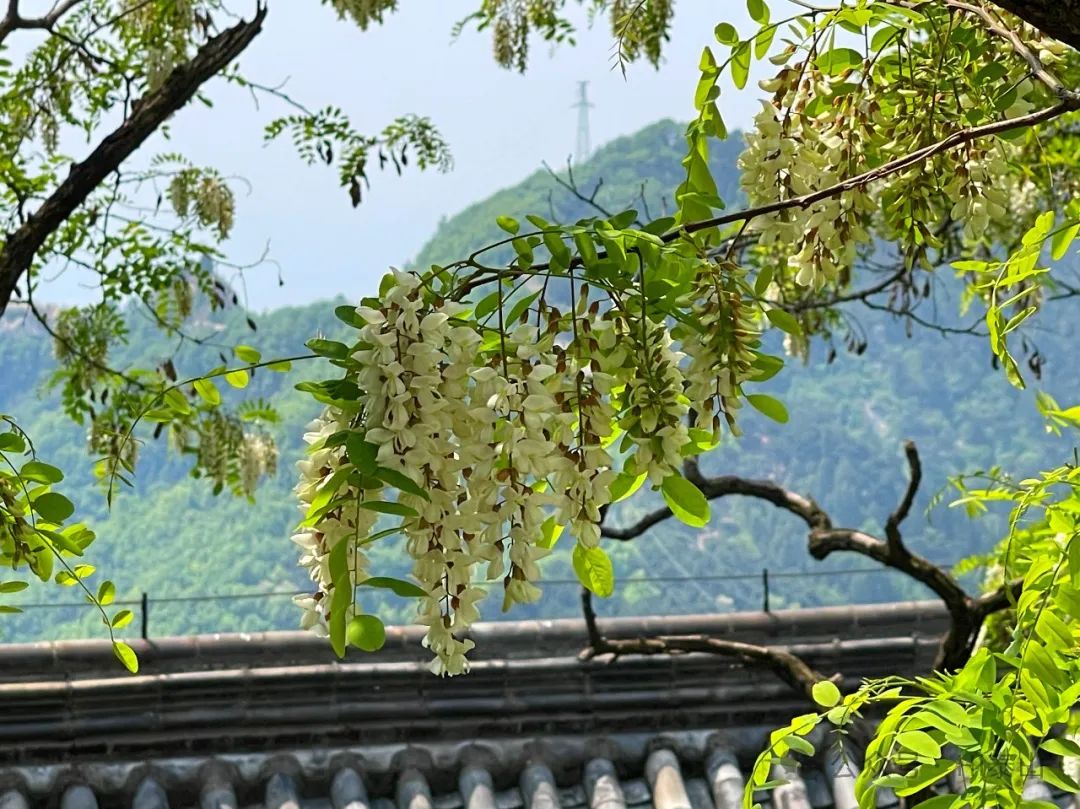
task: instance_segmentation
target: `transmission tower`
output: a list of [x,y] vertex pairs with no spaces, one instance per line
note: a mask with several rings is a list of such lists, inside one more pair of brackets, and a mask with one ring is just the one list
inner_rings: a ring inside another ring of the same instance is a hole
[[581,164],[588,158],[590,153],[589,108],[595,106],[587,100],[587,81],[579,81],[579,99],[572,107],[578,109],[578,120],[577,143],[573,158],[574,164]]

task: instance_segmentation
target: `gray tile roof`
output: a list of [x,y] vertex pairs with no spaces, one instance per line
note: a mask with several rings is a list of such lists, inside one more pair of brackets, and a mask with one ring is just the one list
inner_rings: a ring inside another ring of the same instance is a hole
[[[108,806],[156,809],[195,807],[202,809],[460,809],[606,809],[737,809],[741,806],[744,768],[753,760],[744,742],[737,748],[723,744],[722,734],[697,732],[667,735],[604,737],[590,739],[490,740],[484,744],[470,743],[453,748],[416,746],[378,749],[305,751],[300,753],[228,755],[212,759],[176,758],[137,763],[113,761],[73,768],[62,764],[21,770],[23,778],[0,780],[0,809],[28,809],[36,805],[75,809],[103,809]],[[852,762],[827,756],[785,776],[791,781],[771,795],[775,809],[854,809]],[[762,740],[766,731],[763,727],[747,735]]]

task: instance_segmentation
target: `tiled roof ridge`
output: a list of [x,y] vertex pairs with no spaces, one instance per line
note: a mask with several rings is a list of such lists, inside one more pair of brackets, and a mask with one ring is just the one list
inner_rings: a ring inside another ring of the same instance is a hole
[[[940,637],[947,625],[947,613],[937,600],[870,605],[856,605],[718,614],[601,619],[600,626],[605,635],[613,638],[652,635],[707,634],[754,643],[778,645],[876,637]],[[144,672],[188,671],[241,666],[307,665],[335,662],[327,641],[303,632],[261,632],[257,633],[226,633],[129,641],[138,655]],[[94,676],[122,676],[109,642],[102,639],[2,645],[0,652],[4,660],[0,683]],[[494,622],[475,624],[469,636],[477,642],[473,658],[479,662],[574,655],[586,645],[584,621],[573,619]],[[350,650],[344,662],[376,665],[427,660],[427,653],[421,647],[422,626],[387,627],[387,645],[376,656]]]

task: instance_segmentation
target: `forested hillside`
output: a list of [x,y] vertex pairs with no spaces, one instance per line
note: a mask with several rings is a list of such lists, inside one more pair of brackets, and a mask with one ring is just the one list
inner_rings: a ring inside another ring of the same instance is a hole
[[[908,544],[936,561],[950,561],[989,547],[998,529],[942,507],[933,512],[931,525],[920,510],[949,474],[997,463],[1020,474],[1055,464],[1072,452],[1066,442],[1046,436],[1031,393],[1015,391],[991,368],[985,338],[918,331],[910,339],[883,314],[854,310],[870,346],[861,356],[843,353],[826,366],[822,351],[812,352],[811,369],[793,367],[770,382],[767,389],[786,403],[792,419],[783,427],[747,412],[744,438],[728,441],[704,460],[705,471],[771,478],[817,497],[839,523],[877,529],[896,504],[906,480],[900,441],[912,437],[922,450],[925,485],[907,527]],[[294,628],[299,614],[285,593],[304,586],[289,535],[298,514],[290,492],[304,424],[316,413],[314,402],[291,388],[301,375],[258,373],[246,394],[265,397],[283,416],[274,429],[283,459],[277,474],[259,493],[257,507],[228,495],[214,497],[203,483],[186,477],[186,464],[150,440],[143,448],[134,488],[122,491],[110,513],[92,477],[83,432],[63,415],[47,385],[52,363],[49,337],[15,311],[0,324],[0,355],[6,367],[24,369],[25,376],[0,376],[0,412],[16,412],[47,458],[67,470],[80,511],[99,533],[90,561],[116,581],[120,599],[151,598],[151,634]],[[868,568],[864,559],[838,558],[820,564],[807,557],[802,524],[759,502],[714,502],[712,525],[699,533],[673,521],[612,552],[622,584],[601,608],[604,614],[753,608],[761,605],[761,570],[769,567],[773,606],[918,597],[917,587],[885,572],[827,575],[825,571]],[[606,146],[574,174],[586,196],[603,179],[596,201],[611,210],[646,205],[656,217],[680,178],[681,126],[665,121]],[[536,212],[566,221],[596,212],[541,171],[445,221],[415,260],[420,265],[465,253],[498,236],[495,214]],[[322,329],[332,336],[337,328],[330,302],[258,314],[254,337],[238,311],[220,322],[195,322],[189,329],[218,343],[255,342],[267,357],[302,353],[304,341]],[[1041,386],[1064,402],[1075,403],[1080,387],[1066,360],[1076,336],[1068,300],[1042,313],[1035,336],[1046,361]],[[76,607],[28,604],[24,615],[0,615],[0,639],[20,640],[97,634],[92,615]],[[171,352],[142,314],[132,311],[127,352],[120,362],[158,362]],[[577,584],[553,583],[541,604],[508,617],[571,615],[577,610]],[[733,163],[740,143],[733,137],[716,154],[728,200],[738,195]],[[180,371],[195,372],[217,363],[215,346],[186,349]],[[558,548],[546,566],[549,580],[569,582],[569,548]],[[380,572],[405,574],[405,555],[376,545]],[[621,522],[655,505],[651,496],[638,496],[612,513]],[[379,610],[390,620],[407,620],[408,607],[391,597]],[[485,616],[498,617],[498,599],[492,599]]]

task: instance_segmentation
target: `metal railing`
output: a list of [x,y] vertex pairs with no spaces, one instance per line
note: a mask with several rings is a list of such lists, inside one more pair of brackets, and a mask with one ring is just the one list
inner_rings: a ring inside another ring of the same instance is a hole
[[[805,570],[774,570],[764,566],[759,572],[727,574],[709,574],[697,576],[657,576],[627,577],[620,584],[694,584],[698,585],[743,582],[758,582],[760,586],[760,610],[766,613],[771,612],[773,597],[779,595],[776,585],[777,580],[783,581],[826,576],[830,578],[888,574],[903,575],[892,569],[880,566],[858,568]],[[292,589],[288,590],[272,590],[226,593],[207,593],[178,596],[154,596],[144,590],[137,599],[123,599],[112,602],[111,607],[127,608],[137,612],[141,639],[151,638],[150,621],[154,606],[165,607],[170,605],[255,599],[269,601],[281,598],[291,598],[309,591]],[[94,608],[93,604],[82,602],[30,602],[16,605],[25,612],[44,610]],[[545,586],[580,586],[576,579],[546,579],[541,582]],[[500,582],[480,582],[478,586],[488,587],[499,586]],[[945,568],[952,567],[953,563],[935,563]]]

